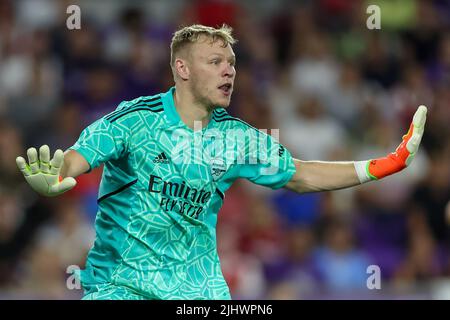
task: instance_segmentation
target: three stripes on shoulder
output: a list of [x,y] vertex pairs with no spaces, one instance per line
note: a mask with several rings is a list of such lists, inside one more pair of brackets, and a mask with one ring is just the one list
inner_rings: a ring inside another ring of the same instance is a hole
[[115,111],[106,116],[105,115],[105,119],[112,123],[124,116],[130,113],[138,111],[143,110],[154,112],[159,112],[163,111],[163,107],[161,98],[159,95],[154,97],[143,99],[138,99],[137,102],[126,107]]

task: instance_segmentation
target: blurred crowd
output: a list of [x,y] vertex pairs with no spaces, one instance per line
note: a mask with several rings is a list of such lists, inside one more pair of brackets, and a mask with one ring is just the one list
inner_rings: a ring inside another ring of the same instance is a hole
[[[366,25],[368,1],[326,0],[310,1],[238,0],[73,1],[39,0],[1,0],[0,9],[0,299],[79,299],[82,290],[69,290],[65,284],[71,280],[66,269],[72,265],[83,267],[87,253],[95,237],[94,224],[100,169],[79,177],[77,188],[60,197],[49,199],[37,196],[26,184],[15,164],[16,156],[25,154],[27,147],[48,144],[52,150],[68,148],[76,141],[82,129],[99,117],[114,110],[120,101],[165,91],[174,84],[169,65],[171,35],[178,27],[196,22],[216,26],[226,23],[233,27],[238,41],[234,49],[237,56],[237,75],[230,113],[261,129],[280,129],[280,140],[296,158],[304,160],[364,160],[385,155],[395,149],[408,129],[413,114],[420,104],[428,105],[428,118],[421,148],[412,165],[407,170],[378,182],[340,191],[300,195],[284,190],[273,191],[240,180],[227,192],[225,203],[219,214],[217,237],[223,272],[234,299],[409,298],[438,299],[450,296],[450,1],[415,0],[374,1],[381,9],[381,30],[369,30]],[[77,3],[81,10],[81,30],[68,30],[66,8]],[[381,290],[368,290],[369,266],[380,267]]]

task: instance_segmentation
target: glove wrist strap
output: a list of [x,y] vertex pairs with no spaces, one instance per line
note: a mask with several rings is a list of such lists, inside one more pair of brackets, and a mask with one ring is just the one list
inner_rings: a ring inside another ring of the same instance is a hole
[[369,163],[368,159],[367,161],[357,161],[353,162],[358,178],[361,184],[371,181],[372,181],[372,179],[368,173],[367,171],[367,167]]

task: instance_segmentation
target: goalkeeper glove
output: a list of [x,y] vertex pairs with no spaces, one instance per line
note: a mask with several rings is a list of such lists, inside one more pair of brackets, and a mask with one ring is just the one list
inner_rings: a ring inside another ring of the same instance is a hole
[[29,165],[23,157],[17,157],[16,162],[20,170],[23,174],[26,180],[33,190],[41,195],[51,197],[59,195],[73,188],[76,184],[76,180],[71,177],[67,177],[63,180],[60,176],[60,171],[64,161],[64,154],[62,150],[58,149],[55,153],[53,159],[50,160],[50,151],[48,145],[43,145],[39,150],[39,159],[36,148],[29,148],[27,151]]
[[361,183],[367,182],[373,180],[377,180],[400,171],[402,170],[410,164],[414,158],[417,152],[423,135],[426,120],[427,108],[421,104],[414,115],[414,116],[408,132],[403,138],[401,144],[397,147],[396,151],[383,158],[375,159],[367,161],[359,161],[354,163],[358,177]]

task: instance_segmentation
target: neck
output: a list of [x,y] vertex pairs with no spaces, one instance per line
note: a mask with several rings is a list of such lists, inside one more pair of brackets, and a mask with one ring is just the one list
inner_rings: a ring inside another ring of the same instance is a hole
[[194,121],[201,121],[202,128],[205,128],[208,124],[210,120],[213,109],[206,106],[197,101],[192,94],[192,92],[186,88],[180,86],[176,86],[174,97],[174,101],[175,107],[181,119],[189,128],[194,129]]

